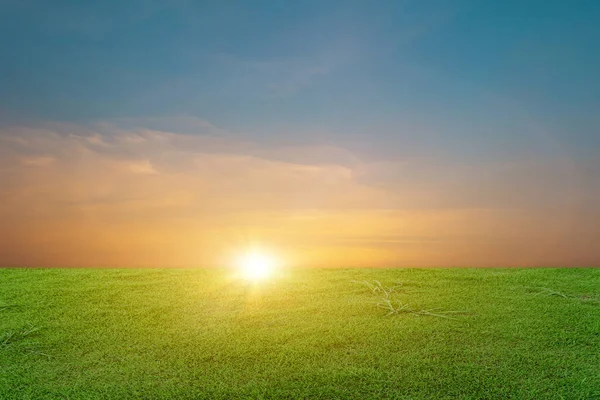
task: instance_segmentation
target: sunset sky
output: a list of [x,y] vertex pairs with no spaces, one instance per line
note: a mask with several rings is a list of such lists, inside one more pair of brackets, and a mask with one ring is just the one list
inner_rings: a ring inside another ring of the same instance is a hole
[[226,265],[239,250],[254,245],[269,249],[290,266],[600,266],[600,1],[383,1],[188,1],[184,0],[76,1],[3,0],[0,9],[0,266],[86,266],[161,267]]

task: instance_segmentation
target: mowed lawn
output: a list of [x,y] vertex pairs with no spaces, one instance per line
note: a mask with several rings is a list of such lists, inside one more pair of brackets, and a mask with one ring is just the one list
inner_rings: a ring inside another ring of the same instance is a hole
[[[230,271],[203,269],[1,269],[0,274],[0,399],[234,399],[238,398],[329,399],[344,398],[445,399],[600,399],[600,269],[302,269],[285,271],[274,279],[254,286],[231,278]],[[399,301],[408,306],[391,315],[377,305],[386,294],[353,281],[380,281],[385,288],[403,284],[388,296],[399,309]]]

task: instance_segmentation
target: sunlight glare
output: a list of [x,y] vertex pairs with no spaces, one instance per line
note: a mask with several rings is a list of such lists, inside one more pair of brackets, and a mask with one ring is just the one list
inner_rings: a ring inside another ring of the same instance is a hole
[[255,281],[265,280],[272,275],[275,264],[273,257],[264,253],[256,251],[252,251],[244,255],[240,260],[240,267],[242,275],[245,279]]

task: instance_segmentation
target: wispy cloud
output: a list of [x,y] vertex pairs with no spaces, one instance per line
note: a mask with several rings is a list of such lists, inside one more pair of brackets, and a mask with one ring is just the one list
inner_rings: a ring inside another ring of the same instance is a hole
[[222,53],[207,55],[207,60],[217,65],[219,69],[226,72],[228,79],[224,80],[228,84],[221,89],[227,93],[242,93],[274,98],[292,95],[308,87],[320,78],[332,73],[344,60],[339,57],[328,56],[324,57],[316,56],[308,57],[253,59]]
[[598,165],[566,165],[550,160],[470,167],[446,161],[366,161],[345,149],[332,146],[280,146],[258,142],[238,141],[235,135],[201,121],[186,121],[213,134],[185,134],[139,127],[143,121],[131,122],[129,128],[108,123],[86,126],[56,124],[34,127],[14,127],[0,132],[0,217],[0,252],[3,264],[35,263],[73,265],[184,265],[218,263],[221,256],[247,238],[267,241],[285,250],[292,261],[309,264],[364,265],[490,265],[589,264],[598,261],[599,214],[593,206],[600,197],[600,182],[595,178]]

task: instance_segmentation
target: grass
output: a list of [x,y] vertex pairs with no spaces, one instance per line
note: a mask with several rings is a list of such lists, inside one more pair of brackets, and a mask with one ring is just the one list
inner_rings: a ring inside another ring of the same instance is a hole
[[[600,269],[349,269],[295,270],[257,286],[230,280],[225,270],[4,269],[0,271],[0,399],[233,399],[240,398],[333,399],[337,398],[450,399],[600,399]],[[387,299],[393,308],[380,308]]]

